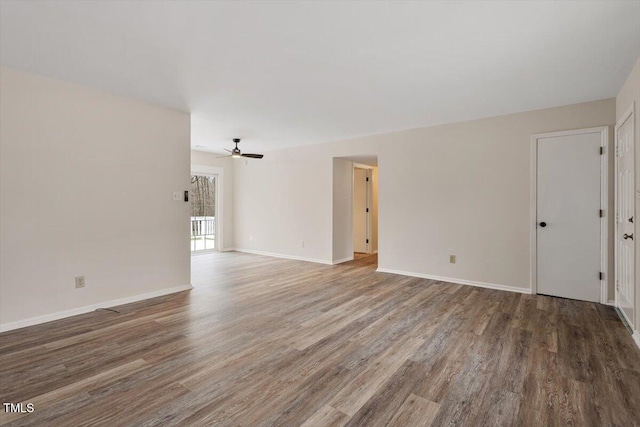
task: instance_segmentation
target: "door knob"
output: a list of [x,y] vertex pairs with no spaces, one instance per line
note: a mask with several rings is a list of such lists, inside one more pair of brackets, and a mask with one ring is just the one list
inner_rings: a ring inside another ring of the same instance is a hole
[[626,239],[630,239],[633,240],[633,233],[631,234],[625,234],[627,233],[623,234],[623,237],[626,241]]
[[546,227],[547,223],[543,221],[544,222],[541,222],[539,223],[540,227],[544,227],[542,228]]
[[634,221],[634,217],[633,216],[631,217],[627,220],[631,223],[635,222]]

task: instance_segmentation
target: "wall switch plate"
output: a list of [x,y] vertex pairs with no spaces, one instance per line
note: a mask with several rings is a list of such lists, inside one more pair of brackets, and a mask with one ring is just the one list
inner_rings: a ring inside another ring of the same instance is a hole
[[457,263],[456,262],[456,255],[450,255],[449,258],[449,262],[453,264]]
[[172,196],[172,200],[175,201],[182,201],[183,199],[183,192],[179,191],[174,191]]
[[83,276],[76,276],[75,279],[75,287],[78,288],[84,288],[85,286],[85,277]]
[[249,237],[249,241],[252,242],[253,240],[253,235],[250,235]]

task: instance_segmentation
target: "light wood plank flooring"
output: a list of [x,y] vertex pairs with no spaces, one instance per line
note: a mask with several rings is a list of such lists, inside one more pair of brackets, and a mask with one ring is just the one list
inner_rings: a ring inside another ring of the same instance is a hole
[[0,424],[44,426],[150,426],[154,425],[303,426],[552,425],[638,425],[640,421],[640,352],[611,307],[543,296],[524,295],[375,272],[376,256],[358,256],[357,260],[334,267],[237,253],[219,253],[193,256],[194,290],[119,307],[120,314],[102,311],[0,334],[0,402],[33,402],[34,414],[0,414]]

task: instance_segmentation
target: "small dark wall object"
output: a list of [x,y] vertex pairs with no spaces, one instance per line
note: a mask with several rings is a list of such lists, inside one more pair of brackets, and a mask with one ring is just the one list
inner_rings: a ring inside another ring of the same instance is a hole
[[184,201],[187,202],[189,201],[189,192],[190,191],[186,190],[184,192]]

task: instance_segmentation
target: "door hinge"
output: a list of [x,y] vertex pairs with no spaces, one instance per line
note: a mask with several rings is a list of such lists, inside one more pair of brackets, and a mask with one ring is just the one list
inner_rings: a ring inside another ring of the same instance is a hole
[[604,274],[603,272],[599,272],[599,280],[604,280]]
[[600,153],[600,155],[603,155],[604,153],[604,147],[600,146],[602,147],[599,147]]
[[366,177],[366,182],[369,182],[369,177]]
[[366,243],[368,244],[369,243],[369,239],[366,239]]
[[599,217],[602,218],[604,217],[604,210],[600,209],[599,212]]
[[369,208],[366,208],[366,212],[368,213],[369,212]]

